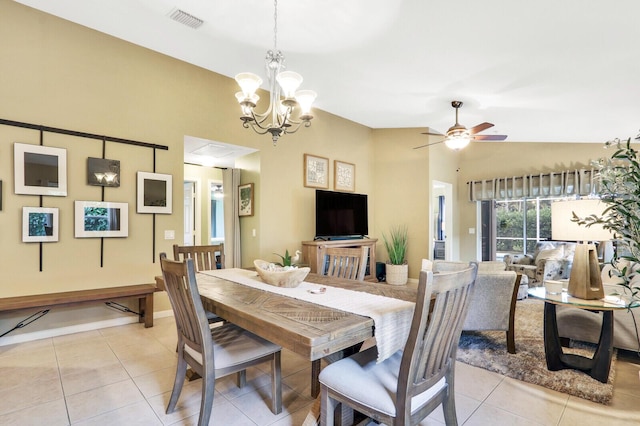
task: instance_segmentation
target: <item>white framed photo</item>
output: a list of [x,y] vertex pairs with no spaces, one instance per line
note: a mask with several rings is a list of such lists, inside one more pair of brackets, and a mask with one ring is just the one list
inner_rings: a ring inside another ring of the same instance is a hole
[[36,145],[19,143],[14,143],[14,172],[15,194],[36,195],[63,196],[67,196],[67,166],[66,149]]
[[74,214],[75,234],[76,238],[128,237],[128,203],[103,202],[91,201],[75,201],[74,205],[75,215]]
[[149,213],[172,214],[172,175],[166,174],[143,172],[138,171],[137,174],[137,213]]
[[22,242],[57,242],[59,239],[59,208],[23,207]]

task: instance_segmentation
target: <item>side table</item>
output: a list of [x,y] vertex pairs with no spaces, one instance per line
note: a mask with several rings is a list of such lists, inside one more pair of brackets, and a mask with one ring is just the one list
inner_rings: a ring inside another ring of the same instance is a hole
[[[564,369],[575,369],[585,372],[595,379],[603,383],[607,383],[612,359],[614,325],[613,314],[614,310],[634,308],[640,305],[636,303],[630,305],[623,303],[610,302],[602,299],[591,300],[581,299],[570,296],[564,291],[558,294],[547,293],[544,287],[537,287],[528,289],[528,294],[532,297],[544,300],[544,342],[547,367],[550,371],[556,371]],[[592,358],[574,354],[567,354],[563,352],[558,333],[556,310],[557,304],[576,308],[602,312],[603,318],[600,334],[595,353]]]

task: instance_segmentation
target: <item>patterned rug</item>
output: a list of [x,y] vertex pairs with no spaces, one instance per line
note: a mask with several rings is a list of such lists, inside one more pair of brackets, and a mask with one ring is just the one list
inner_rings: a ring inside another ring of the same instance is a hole
[[[529,298],[517,302],[515,318],[515,332],[516,354],[507,353],[505,332],[463,332],[457,353],[457,359],[464,363],[496,372],[509,377],[603,404],[610,404],[613,392],[617,351],[614,352],[608,383],[604,384],[579,371],[569,369],[557,371],[547,371],[543,342],[543,301]],[[571,348],[564,348],[565,353],[574,353],[592,357],[595,345],[585,344],[577,344]]]

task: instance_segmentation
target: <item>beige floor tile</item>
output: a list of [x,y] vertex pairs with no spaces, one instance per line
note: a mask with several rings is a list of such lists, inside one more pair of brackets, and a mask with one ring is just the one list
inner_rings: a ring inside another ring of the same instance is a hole
[[309,367],[295,373],[282,378],[282,383],[292,388],[296,392],[302,395],[309,396],[311,395],[311,381],[310,383],[311,368]]
[[216,390],[230,400],[246,394],[250,392],[254,392],[258,389],[265,386],[271,386],[271,375],[267,374],[255,367],[247,368],[246,377],[246,385],[240,389],[237,385],[237,376],[235,373],[222,377],[216,379]]
[[[481,401],[476,400],[462,394],[456,393],[455,399],[456,403],[456,412],[458,423],[463,424],[481,404]],[[433,411],[428,417],[442,423],[445,423],[442,405]]]
[[87,370],[91,370],[114,364],[120,362],[113,352],[107,352],[97,353],[93,356],[89,356],[67,357],[58,361],[61,375],[76,374],[80,371]]
[[73,363],[77,359],[91,359],[108,356],[113,356],[113,352],[111,348],[103,338],[98,338],[85,341],[74,341],[61,346],[55,346],[56,355],[59,362],[64,363],[67,361]]
[[521,417],[547,425],[554,425],[559,421],[568,399],[568,395],[545,388],[509,378],[505,378],[487,398],[486,403],[494,407],[501,408]]
[[3,389],[0,399],[0,414],[5,414],[57,400],[62,399],[63,393],[59,377],[54,379],[41,380],[37,379],[21,383],[11,388]]
[[39,426],[43,425],[52,426],[59,426],[68,425],[69,422],[64,399],[63,398],[23,409],[4,415],[0,415],[0,425],[7,426]]
[[7,356],[17,355],[24,354],[30,354],[35,352],[46,351],[53,351],[53,343],[51,338],[46,338],[33,341],[15,344],[10,345],[0,346],[0,363],[2,357]]
[[455,393],[465,395],[476,400],[482,401],[486,399],[491,392],[497,387],[504,377],[496,373],[483,369],[474,367],[457,361],[456,365],[455,388]]
[[61,375],[63,389],[65,396],[69,396],[92,389],[103,387],[103,386],[119,382],[129,379],[129,375],[119,361],[97,365],[92,368],[81,368],[83,369],[71,368],[66,370],[66,374]]
[[148,398],[168,392],[172,390],[174,382],[176,369],[173,367],[162,369],[143,375],[135,377],[133,379],[135,383],[146,398]]
[[[209,425],[214,426],[218,425],[231,426],[255,426],[254,422],[250,420],[247,416],[235,407],[228,401],[223,401],[222,403],[216,404],[212,407],[212,413],[210,418]],[[171,423],[172,426],[194,426],[198,424],[199,414],[198,413],[183,419],[175,423]]]
[[93,426],[116,425],[123,425],[132,426],[136,425],[145,426],[162,426],[162,423],[146,401],[141,401],[136,403],[126,406],[74,424],[74,426]]
[[79,341],[86,342],[95,339],[100,339],[102,336],[99,330],[92,330],[88,331],[75,333],[53,337],[52,340],[53,344],[58,348],[65,345],[74,343]]
[[171,367],[175,368],[177,363],[177,357],[176,352],[167,351],[150,354],[150,355],[121,360],[121,362],[132,378],[135,377],[166,368]]
[[68,411],[71,422],[74,423],[94,417],[126,406],[144,400],[143,396],[135,385],[131,379],[111,384],[66,397]]
[[40,365],[35,364],[26,366],[18,360],[15,362],[3,364],[3,360],[0,360],[0,393],[7,392],[12,388],[18,386],[41,381],[55,380],[59,380],[59,371],[55,362],[44,362]]
[[582,426],[600,425],[615,426],[619,426],[636,425],[640,424],[640,405],[637,397],[625,394],[616,395],[614,390],[614,397],[611,405],[607,406],[582,399],[574,397],[570,397],[560,422],[559,426],[571,426],[579,423]]
[[636,364],[627,362],[616,362],[616,373],[614,383],[615,393],[625,393],[640,398],[640,364]]
[[308,414],[313,404],[313,401],[308,404],[303,406],[298,410],[284,417],[269,425],[272,426],[297,426],[302,425]]
[[[201,385],[199,381],[193,382],[185,383],[182,390],[174,411],[170,414],[166,414],[166,408],[170,398],[171,392],[167,392],[147,399],[150,405],[156,414],[165,425],[176,423],[198,414],[199,412],[201,400]],[[213,408],[220,404],[225,404],[229,401],[217,391],[214,394]]]
[[282,386],[282,412],[276,416],[271,410],[271,386],[269,385],[258,389],[254,392],[248,393],[232,400],[230,402],[251,419],[257,426],[268,425],[291,414],[312,403],[314,401],[308,396],[303,396],[295,392],[286,386]]
[[526,419],[503,409],[486,404],[484,404],[477,409],[463,425],[467,426],[533,426],[540,425],[541,423]]
[[134,342],[127,346],[117,346],[113,347],[113,352],[120,360],[133,359],[139,357],[145,357],[162,352],[162,353],[171,352],[175,353],[175,345],[171,350],[162,344],[155,338],[148,338],[141,342]]

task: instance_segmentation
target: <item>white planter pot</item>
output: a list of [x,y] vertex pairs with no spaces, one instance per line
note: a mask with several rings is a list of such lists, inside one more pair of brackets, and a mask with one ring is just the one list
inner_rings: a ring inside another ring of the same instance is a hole
[[408,264],[396,265],[386,263],[386,283],[393,285],[405,285],[408,280]]

